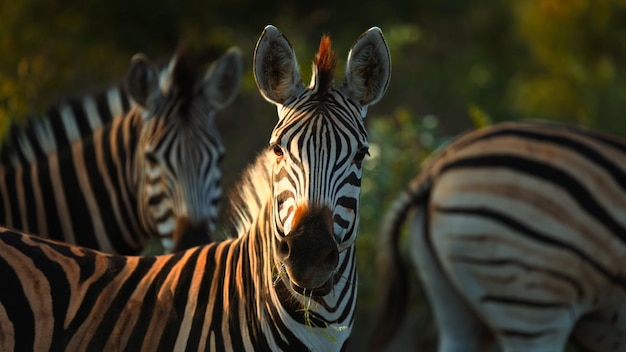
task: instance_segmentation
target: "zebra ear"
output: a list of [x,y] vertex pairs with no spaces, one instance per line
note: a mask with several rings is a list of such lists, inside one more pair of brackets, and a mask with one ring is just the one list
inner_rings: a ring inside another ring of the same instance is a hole
[[266,26],[257,43],[254,54],[254,60],[253,70],[258,89],[266,100],[277,105],[282,105],[286,100],[300,92],[304,87],[300,75],[296,57],[292,47],[288,41],[280,31],[272,25]]
[[149,103],[159,92],[159,72],[156,66],[143,54],[135,54],[131,60],[131,63],[126,75],[125,81],[129,95],[138,105],[144,108],[147,108]]
[[391,62],[390,53],[381,30],[377,27],[372,27],[358,38],[349,53],[347,63],[346,74],[344,80],[340,89],[349,96],[360,103],[364,107],[374,104],[382,98],[389,84],[391,72]]
[[204,78],[202,90],[203,94],[216,109],[220,110],[228,106],[235,98],[239,90],[243,73],[243,63],[241,51],[238,47],[232,47],[211,65]]

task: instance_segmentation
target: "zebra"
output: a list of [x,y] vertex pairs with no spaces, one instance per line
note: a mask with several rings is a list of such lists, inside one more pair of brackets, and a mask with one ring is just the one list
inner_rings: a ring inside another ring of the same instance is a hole
[[278,107],[278,122],[272,132],[269,145],[243,173],[240,189],[245,189],[232,201],[239,210],[233,219],[236,230],[246,233],[231,233],[227,239],[173,253],[156,256],[124,256],[108,254],[3,228],[0,232],[0,276],[11,290],[0,290],[0,350],[94,350],[253,350],[328,351],[344,349],[354,318],[357,279],[355,247],[362,162],[367,153],[367,136],[363,120],[366,108],[382,97],[388,85],[391,68],[389,52],[381,30],[374,26],[359,37],[348,55],[346,75],[339,89],[333,85],[334,57],[328,37],[323,37],[313,65],[314,73],[310,87],[302,86],[294,51],[284,35],[275,26],[267,25],[261,35],[254,52],[254,75],[262,96]]
[[410,253],[432,307],[440,332],[439,351],[485,351],[496,342],[506,351],[563,351],[569,340],[590,351],[626,351],[626,194],[626,139],[577,126],[537,121],[497,123],[462,135],[424,164],[421,172],[395,200],[388,211],[380,239],[379,275],[381,288],[378,335],[373,344],[378,350],[389,341],[405,312],[408,282],[401,261],[399,239],[402,225],[413,210],[409,235]]
[[14,162],[0,166],[0,221],[8,226],[106,252],[137,255],[153,237],[160,238],[165,251],[177,250],[210,241],[209,233],[214,231],[218,205],[222,196],[219,163],[224,153],[223,145],[214,123],[214,115],[233,101],[239,89],[243,68],[240,49],[233,47],[212,63],[202,78],[197,72],[207,59],[184,51],[177,52],[167,70],[160,70],[143,53],[133,56],[125,80],[128,97],[133,100],[125,117],[104,119],[110,120],[81,138],[90,129],[66,134],[53,132],[63,128],[58,121],[45,120],[17,136],[36,135],[36,144],[30,139],[18,136],[16,147],[6,153]]

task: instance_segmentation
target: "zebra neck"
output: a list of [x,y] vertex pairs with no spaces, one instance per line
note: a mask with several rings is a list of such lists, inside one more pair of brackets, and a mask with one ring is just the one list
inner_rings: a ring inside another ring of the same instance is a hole
[[357,277],[354,245],[341,253],[333,290],[324,296],[302,295],[293,290],[286,281],[286,274],[274,257],[276,236],[273,231],[271,201],[264,205],[249,232],[239,238],[242,247],[241,252],[248,254],[239,258],[248,262],[238,264],[244,274],[248,274],[242,281],[249,284],[247,290],[240,293],[245,297],[255,297],[255,303],[247,305],[247,315],[256,317],[263,335],[275,339],[271,344],[278,346],[285,344],[291,349],[320,351],[337,350],[347,340],[352,326],[356,304],[356,283]]

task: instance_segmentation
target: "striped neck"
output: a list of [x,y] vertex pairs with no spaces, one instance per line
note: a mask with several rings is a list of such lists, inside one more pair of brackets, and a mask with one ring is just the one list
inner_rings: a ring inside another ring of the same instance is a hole
[[255,297],[255,304],[247,307],[247,315],[256,317],[261,325],[257,328],[264,332],[264,337],[277,339],[269,344],[279,346],[286,344],[289,349],[319,351],[339,350],[349,337],[353,322],[356,305],[356,297],[357,277],[355,247],[352,246],[340,254],[340,261],[332,289],[328,294],[321,296],[297,293],[288,283],[287,275],[281,267],[276,258],[276,237],[273,222],[273,202],[270,198],[261,208],[258,216],[253,222],[248,232],[239,238],[241,245],[242,261],[235,266],[242,269],[241,274],[252,273],[241,282],[251,285],[247,290],[239,291],[243,300]]

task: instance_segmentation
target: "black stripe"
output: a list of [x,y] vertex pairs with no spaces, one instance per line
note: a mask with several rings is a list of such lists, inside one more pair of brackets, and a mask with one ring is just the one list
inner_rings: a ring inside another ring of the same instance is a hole
[[342,196],[337,199],[336,204],[345,208],[350,209],[356,210],[357,208],[357,201],[354,197],[350,197]]
[[180,328],[185,317],[185,309],[188,303],[189,294],[194,273],[196,269],[199,254],[201,250],[194,250],[185,263],[185,265],[181,271],[175,291],[173,294],[172,313],[168,316],[168,321],[161,337],[159,344],[158,351],[168,352],[174,350],[176,339],[180,331]]
[[93,233],[93,222],[87,204],[87,197],[92,197],[92,195],[84,194],[79,186],[78,173],[71,150],[64,150],[59,153],[59,169],[61,176],[62,185],[69,214],[71,217],[71,225],[78,245],[90,248],[98,248],[98,244]]
[[42,235],[46,235],[51,238],[61,240],[63,239],[63,232],[60,220],[59,208],[56,205],[54,193],[54,188],[52,184],[49,166],[49,162],[47,158],[43,158],[38,163],[38,180],[40,187],[42,200],[44,207],[47,226],[47,234],[39,234]]
[[[187,347],[187,351],[197,351],[202,337],[202,331],[205,321],[205,317],[207,310],[208,299],[198,299],[193,315],[194,317],[190,331]],[[214,261],[217,245],[211,245],[200,249],[207,251],[203,277],[198,288],[198,292],[206,294],[207,298],[211,291],[212,276],[216,275],[215,270],[215,263]],[[219,311],[223,305],[221,301],[215,301],[215,306],[211,308],[216,311]],[[198,265],[204,265],[201,261]]]
[[[290,351],[305,351],[309,349],[294,335],[281,319],[278,309],[273,304],[265,308],[268,310],[268,315],[272,322],[272,333],[277,349],[277,350]],[[304,320],[301,312],[296,312],[292,309],[287,308],[290,316],[301,324],[303,324]],[[287,290],[284,286],[283,280],[278,280],[274,288],[276,291]],[[284,307],[286,303],[290,303],[288,299],[281,299],[280,302]],[[299,309],[302,307],[298,305],[295,309]]]
[[[111,164],[116,172],[114,177],[110,179],[119,181],[115,183],[115,189],[122,190],[129,196],[129,204],[132,208],[123,213],[129,216],[129,224],[131,215],[135,221],[139,221],[138,210],[135,206],[138,202],[136,189],[130,188],[131,186],[126,180],[123,170],[134,167],[133,162],[138,143],[139,132],[142,127],[141,122],[136,123],[137,119],[141,120],[141,115],[126,115],[120,122],[120,127],[115,134],[113,144],[115,142],[118,154],[116,156],[111,152]],[[130,231],[135,236],[135,240],[141,242],[145,234],[139,222],[141,232]],[[106,150],[111,151],[111,149]]]
[[521,172],[553,184],[567,191],[580,207],[596,219],[603,226],[620,239],[622,243],[626,243],[626,230],[604,209],[587,189],[577,180],[568,173],[551,165],[511,155],[483,155],[481,156],[464,158],[447,164],[441,170],[442,174],[448,171],[460,168],[491,168],[496,167],[509,169]]
[[[0,225],[7,225],[7,220],[8,216],[7,214],[8,210],[12,208],[11,206],[10,199],[7,198],[8,194],[4,192],[3,187],[0,187]],[[5,203],[5,199],[9,200],[9,209],[6,209],[5,209],[4,205]],[[0,182],[4,182],[6,186],[7,185],[4,177],[0,177]],[[0,168],[2,167],[1,165]]]
[[73,114],[73,120],[75,125],[79,132],[79,136],[88,136],[92,134],[92,130],[89,124],[86,113],[83,107],[83,100],[72,100],[67,102]]
[[[234,351],[244,351],[245,349],[242,337],[240,325],[241,313],[238,308],[243,304],[239,300],[240,296],[236,294],[240,289],[237,285],[237,274],[238,258],[240,258],[240,246],[229,246],[228,249],[229,249],[227,257],[231,258],[230,262],[226,261],[224,262],[226,273],[229,277],[229,287],[224,289],[230,293],[229,297],[230,301],[229,303],[230,307],[228,314],[229,329],[231,344],[228,348]],[[245,321],[243,325],[249,325]],[[248,315],[249,320],[253,318]],[[243,305],[248,304],[246,301]]]
[[[52,298],[52,310],[54,319],[53,338],[51,342],[51,346],[59,346],[63,343],[65,330],[64,324],[69,306],[71,294],[69,294],[70,284],[68,277],[71,279],[75,273],[71,272],[66,272],[60,264],[50,258],[38,247],[25,246],[18,249],[23,253],[28,253],[29,257],[33,259],[33,263],[37,269],[41,272],[50,286],[50,294]],[[33,237],[34,242],[39,242],[67,258],[79,261],[79,257],[66,245],[61,245],[44,241],[38,238]]]
[[[103,145],[95,146],[93,138],[86,138],[83,143],[83,160],[91,188],[92,194],[86,196],[91,198],[98,204],[98,213],[104,227],[105,232],[113,247],[118,253],[122,250],[126,249],[126,245],[115,215],[115,209],[108,191],[103,180],[110,175],[102,174],[98,168],[96,150],[96,148],[101,148]],[[97,239],[94,232],[85,228],[76,236],[80,238],[93,237],[97,247],[89,247],[92,248],[99,248]],[[119,188],[115,190],[119,193]]]
[[[119,97],[122,105],[122,109],[124,113],[125,113],[129,112],[131,108],[130,101],[129,97],[124,87],[124,85],[120,85],[118,93],[119,93]],[[107,115],[114,118],[117,116],[112,116],[111,114]]]
[[[110,126],[103,131],[100,147],[103,157],[103,161],[106,166],[108,175],[103,175],[100,177],[107,177],[111,183],[113,189],[117,191],[122,222],[126,224],[135,241],[139,241],[141,235],[135,231],[133,224],[133,219],[137,220],[137,211],[136,207],[129,209],[125,208],[125,204],[121,195],[126,189],[122,179],[118,178],[118,174],[119,168],[125,164],[117,161],[123,156],[130,158],[132,154],[124,153],[124,148],[122,143],[124,134],[122,129],[118,129],[114,140],[118,143],[118,148],[121,148],[121,156],[114,155],[112,151],[111,138],[112,130]],[[127,244],[123,246],[119,242],[115,248],[118,253],[127,255],[136,254],[136,249]],[[135,205],[137,200],[129,193],[131,206]]]
[[[14,351],[32,351],[33,347],[35,328],[35,322],[34,313],[26,297],[23,286],[16,273],[16,270],[21,270],[21,268],[13,268],[4,258],[5,254],[0,257],[0,274],[4,288],[0,290],[0,301],[10,321],[14,326],[15,340]],[[0,238],[0,240],[10,246],[22,246],[21,237],[16,233],[5,231]]]
[[[227,268],[228,253],[229,247],[222,247],[219,252],[215,251],[215,256],[212,258],[216,265],[213,272],[214,276],[212,281],[221,286],[215,287],[211,287],[207,292],[216,294],[212,297],[214,300],[214,305],[208,308],[213,310],[211,312],[212,319],[208,330],[214,334],[216,343],[216,349],[219,351],[226,350],[226,346],[224,344],[224,337],[221,329],[223,317],[229,313],[223,309],[226,305],[224,302],[224,290],[222,286],[226,275],[234,275],[228,271]],[[218,275],[218,279],[214,278]]]
[[[111,115],[114,114],[110,108],[108,97],[108,90],[94,96],[97,112],[100,119],[102,125],[105,126],[109,124],[116,116]],[[127,109],[122,110],[127,112]]]
[[[22,181],[22,190],[24,194],[25,208],[23,210],[25,214],[26,222],[28,225],[29,232],[34,233],[40,233],[37,218],[37,214],[35,206],[36,203],[33,190],[33,184],[31,180],[31,164],[29,163],[23,166]],[[15,209],[17,209],[17,203],[14,204],[16,205]],[[24,228],[24,224],[22,224],[22,228]]]
[[[88,287],[84,295],[84,298],[74,317],[70,322],[66,330],[66,336],[74,336],[78,330],[89,316],[95,306],[98,299],[106,288],[126,266],[127,258],[122,256],[107,256],[107,270]],[[121,310],[130,295],[137,287],[137,282],[143,278],[150,266],[150,257],[146,257],[140,263],[137,267],[120,288],[110,306],[111,308],[104,313],[110,315],[109,310],[114,309]],[[94,261],[88,257],[79,261],[81,267],[83,262]],[[108,336],[100,337],[106,339]],[[84,280],[81,272],[81,279]]]
[[566,304],[558,302],[548,302],[534,301],[511,297],[498,296],[490,295],[485,295],[480,298],[480,303],[493,303],[511,306],[520,306],[528,309],[529,308],[548,309],[546,308],[559,309],[568,308],[570,304]]
[[[114,327],[118,324],[125,323],[120,321],[120,314],[128,303],[130,298],[139,285],[139,283],[146,275],[153,265],[155,261],[155,257],[142,257],[131,275],[124,281],[119,290],[104,313],[100,324],[97,328],[97,334],[91,339],[87,348],[88,351],[96,350],[101,346],[105,345]],[[126,257],[115,256],[109,258],[111,262],[118,270],[110,270],[102,279],[107,279],[107,281],[113,281],[118,273],[126,264]],[[91,286],[87,297],[92,297],[94,302],[90,304],[88,303],[81,305],[81,310],[87,306],[94,307],[95,299],[100,296],[100,292],[91,292],[91,288],[95,286],[95,284]],[[139,320],[139,324],[146,323]]]
[[21,221],[20,214],[21,209],[16,206],[18,204],[17,199],[17,189],[16,180],[15,169],[7,169],[5,175],[5,185],[7,190],[9,202],[10,205],[15,205],[12,210],[11,215],[12,227],[17,228],[23,228]]
[[333,222],[337,224],[339,226],[344,229],[346,229],[349,227],[350,223],[339,216],[340,215],[335,214],[333,217]]
[[511,338],[532,339],[538,339],[551,334],[553,334],[557,331],[554,329],[547,329],[539,331],[533,332],[524,331],[509,329],[499,329],[501,334]]
[[[500,131],[491,135],[492,137],[499,136],[514,136],[547,143],[555,144],[572,151],[583,156],[591,162],[596,164],[603,170],[609,173],[614,181],[619,184],[622,189],[626,190],[626,173],[611,160],[607,158],[601,153],[589,146],[574,139],[559,135],[553,134],[543,134],[531,131],[513,129]],[[591,137],[590,135],[581,133],[583,131],[569,130],[572,132],[579,132],[580,136]]]
[[52,107],[47,110],[45,115],[50,122],[50,126],[51,126],[55,141],[61,145],[67,145],[67,141],[69,140],[68,134],[67,136],[62,120],[62,119],[57,107]]
[[61,181],[63,185],[63,190],[65,194],[65,201],[69,214],[71,214],[71,224],[76,240],[81,240],[81,245],[91,248],[97,248],[97,243],[92,238],[84,238],[82,232],[86,228],[91,228],[92,224],[91,219],[85,198],[87,196],[91,197],[93,195],[84,195],[78,185],[79,185],[76,167],[71,150],[64,150],[59,153],[59,171],[61,175]]
[[[160,307],[160,303],[158,297],[159,292],[162,287],[164,282],[171,271],[173,266],[177,264],[183,256],[184,252],[178,252],[168,259],[151,282],[149,287],[146,291],[141,302],[140,313],[132,332],[129,337],[128,343],[125,349],[127,351],[140,351],[145,341],[148,329],[152,321],[157,320],[168,320],[172,311],[163,311]],[[114,318],[104,331],[107,331],[115,326],[115,322],[119,319]]]

